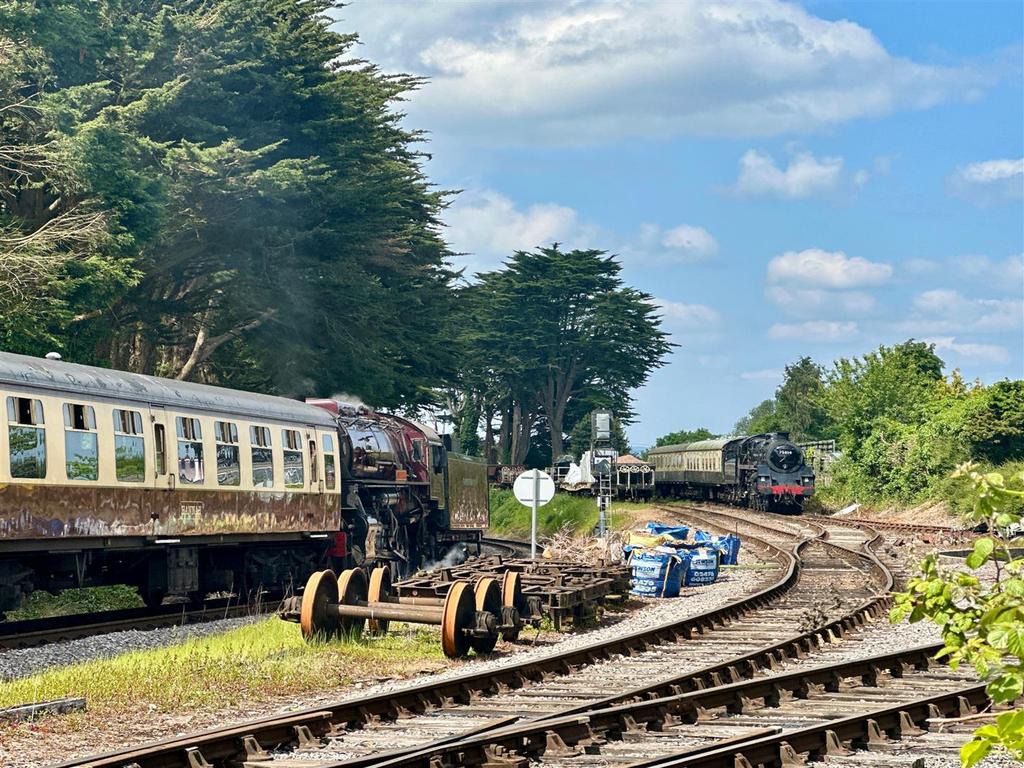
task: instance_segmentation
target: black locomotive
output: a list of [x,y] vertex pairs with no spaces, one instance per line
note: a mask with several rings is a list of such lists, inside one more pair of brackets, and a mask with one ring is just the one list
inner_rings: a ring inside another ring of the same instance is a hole
[[688,496],[737,504],[759,510],[793,513],[801,512],[804,500],[813,494],[815,485],[814,471],[805,462],[802,450],[789,440],[788,433],[780,432],[749,436],[737,436],[655,448],[648,453],[655,467],[655,487],[660,496]]

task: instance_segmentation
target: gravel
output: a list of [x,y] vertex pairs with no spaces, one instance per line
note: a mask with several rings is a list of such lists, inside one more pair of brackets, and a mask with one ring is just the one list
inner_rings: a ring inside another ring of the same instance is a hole
[[[511,663],[534,661],[587,645],[597,641],[620,637],[625,633],[653,627],[670,622],[675,622],[728,604],[743,596],[754,593],[768,581],[775,581],[778,573],[773,569],[751,570],[722,570],[719,581],[712,585],[701,587],[683,588],[678,599],[645,599],[642,608],[617,616],[617,620],[591,630],[565,635],[555,643],[535,648],[524,647],[523,642],[530,640],[530,631],[525,629],[513,653],[493,659],[474,660],[435,674],[401,681],[391,681],[363,688],[357,692],[359,696],[396,691],[434,681],[447,679],[471,672],[476,673],[504,667]],[[746,563],[755,561],[754,554],[746,556]]]
[[198,638],[227,631],[257,621],[264,620],[265,616],[232,618],[188,625],[144,630],[130,630],[82,638],[30,648],[0,650],[0,681],[7,681],[32,675],[52,668],[112,657],[122,653],[163,647],[179,643],[190,638]]

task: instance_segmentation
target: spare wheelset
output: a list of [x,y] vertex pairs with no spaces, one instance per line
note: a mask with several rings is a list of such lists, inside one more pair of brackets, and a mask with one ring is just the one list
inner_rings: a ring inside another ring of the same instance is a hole
[[303,636],[309,641],[344,636],[359,638],[365,629],[377,633],[386,632],[391,620],[440,626],[442,650],[448,658],[464,658],[472,648],[477,654],[491,653],[500,635],[518,635],[519,621],[518,614],[503,607],[502,592],[495,578],[482,578],[473,586],[465,581],[454,582],[443,599],[404,601],[392,596],[390,569],[384,567],[374,569],[368,580],[364,569],[349,569],[337,576],[330,570],[316,572],[308,579],[298,612],[298,619]]

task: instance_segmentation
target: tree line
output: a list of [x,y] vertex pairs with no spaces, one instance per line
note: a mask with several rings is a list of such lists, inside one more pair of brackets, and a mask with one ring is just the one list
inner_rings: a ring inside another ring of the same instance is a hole
[[[944,375],[944,363],[931,343],[909,340],[898,345],[884,346],[858,357],[838,359],[827,369],[805,356],[787,366],[774,396],[760,403],[734,425],[735,435],[787,431],[796,442],[836,439],[841,458],[831,468],[831,482],[824,495],[831,500],[916,502],[939,496],[960,498],[950,474],[965,461],[998,467],[1024,461],[1024,380],[1003,380],[987,386],[965,381],[957,371]],[[658,445],[706,438],[710,434],[704,429],[694,433],[676,432],[659,439]]]
[[330,0],[186,0],[171,4],[149,0],[5,0],[0,12],[0,349],[37,355],[57,350],[68,360],[291,396],[347,393],[375,406],[397,409],[448,408],[467,449],[512,463],[563,452],[566,436],[592,406],[607,405],[629,418],[629,389],[642,383],[670,349],[649,296],[622,284],[616,259],[598,250],[563,251],[557,245],[511,255],[505,266],[476,277],[455,271],[440,218],[453,193],[434,187],[423,171],[425,136],[405,126],[401,103],[424,84],[414,76],[385,74],[355,53],[356,35],[335,32],[325,15]]

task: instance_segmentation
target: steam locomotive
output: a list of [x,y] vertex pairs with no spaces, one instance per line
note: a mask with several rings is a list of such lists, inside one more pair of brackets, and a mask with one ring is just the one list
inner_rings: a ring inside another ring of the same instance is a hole
[[787,432],[774,433],[707,440],[686,444],[662,446],[649,451],[649,460],[654,463],[656,492],[663,496],[692,496],[742,505],[759,510],[799,514],[805,499],[813,495],[815,484],[814,472],[805,462],[802,450],[790,441]]
[[159,603],[169,593],[200,601],[209,593],[231,591],[241,594],[302,583],[313,570],[373,563],[388,564],[400,575],[441,557],[456,544],[478,542],[490,519],[485,463],[452,452],[450,438],[414,421],[331,400],[300,401],[0,352],[0,612],[16,607],[30,591],[119,583],[136,586],[147,603]]

